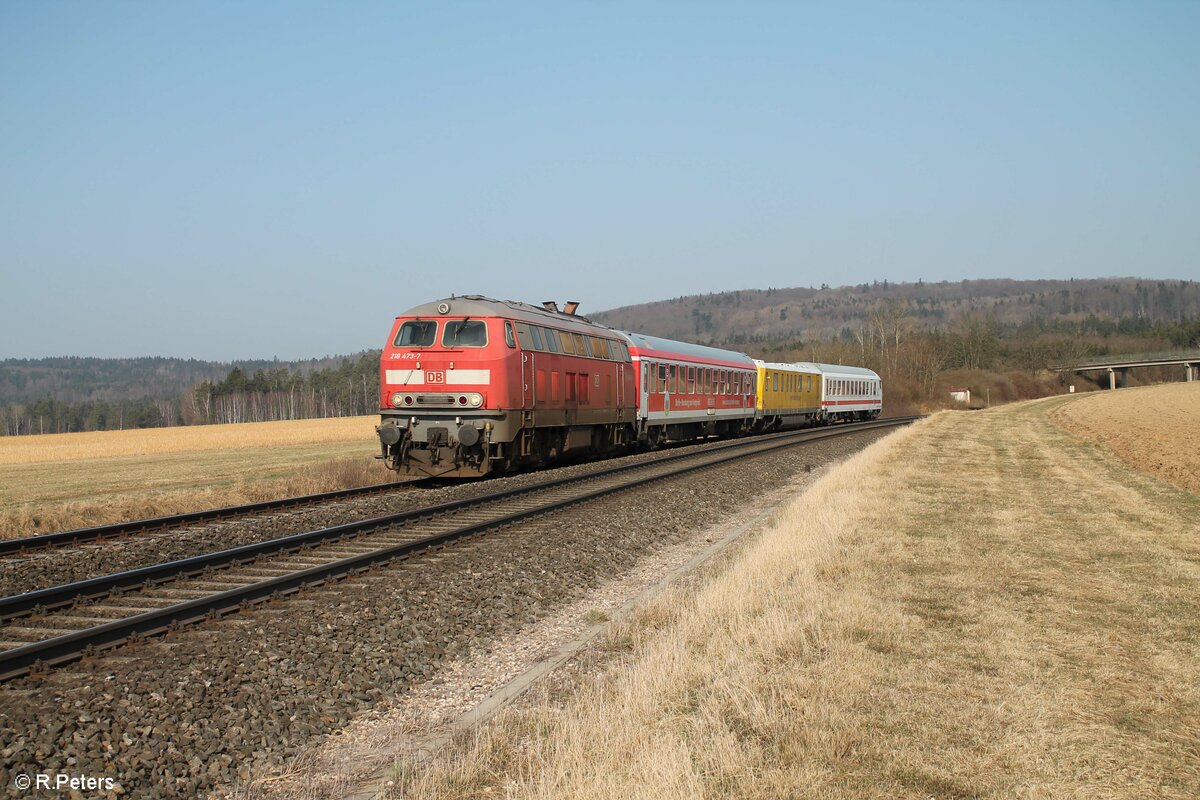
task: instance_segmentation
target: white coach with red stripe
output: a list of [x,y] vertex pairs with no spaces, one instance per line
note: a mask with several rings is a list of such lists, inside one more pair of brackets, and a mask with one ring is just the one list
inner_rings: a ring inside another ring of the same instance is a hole
[[882,410],[882,383],[878,374],[870,369],[850,366],[816,363],[804,365],[813,367],[822,374],[821,406],[823,415],[830,420],[866,420],[878,418]]

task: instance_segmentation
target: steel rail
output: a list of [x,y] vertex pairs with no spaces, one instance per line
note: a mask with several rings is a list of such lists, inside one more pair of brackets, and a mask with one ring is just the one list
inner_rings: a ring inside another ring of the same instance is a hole
[[177,571],[172,577],[186,577],[211,570],[214,562],[201,566],[200,560],[219,556],[223,564],[242,563],[261,555],[302,549],[313,543],[340,539],[372,529],[452,511],[502,498],[510,498],[575,483],[587,483],[624,472],[636,472],[686,459],[696,461],[652,476],[635,475],[626,481],[593,489],[413,541],[396,544],[154,610],[0,652],[0,680],[7,680],[144,637],[231,613],[249,605],[360,572],[375,565],[613,493],[675,477],[712,466],[818,440],[910,423],[915,418],[895,418],[813,431],[791,432],[729,443],[706,451],[676,454],[652,461],[618,466],[581,476],[558,479],[403,513],[295,535],[184,560],[1,599],[0,605],[9,608],[8,619],[47,606],[43,602],[29,606],[29,595],[55,598],[51,601],[59,606],[90,597],[83,591],[74,591],[83,583],[96,590],[102,581],[121,581],[107,590],[148,583],[150,571],[187,564],[187,573]]
[[386,492],[406,486],[411,482],[404,481],[370,485],[204,510],[31,536],[0,540],[0,556],[19,554],[124,536],[154,530],[181,526],[186,524],[251,515],[262,512]]

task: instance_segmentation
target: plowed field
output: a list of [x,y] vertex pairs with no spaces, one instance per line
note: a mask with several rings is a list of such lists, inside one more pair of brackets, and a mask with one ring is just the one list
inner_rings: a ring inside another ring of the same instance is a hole
[[1188,490],[1200,492],[1200,381],[1124,389],[1113,392],[1097,392],[1065,404],[1051,413],[1052,420],[1067,430],[1083,438],[1097,441],[1125,463]]

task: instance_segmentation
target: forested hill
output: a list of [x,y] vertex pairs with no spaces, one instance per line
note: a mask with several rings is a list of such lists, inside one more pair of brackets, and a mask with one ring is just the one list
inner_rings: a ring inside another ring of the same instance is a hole
[[0,361],[0,407],[48,398],[65,403],[101,402],[108,403],[138,398],[157,400],[173,399],[189,388],[203,381],[217,382],[227,377],[236,366],[249,376],[260,370],[268,373],[281,370],[303,374],[338,366],[345,357],[356,361],[362,353],[349,356],[326,357],[301,361],[257,360],[222,362],[160,357],[146,357],[115,359],[83,357],[62,357],[35,359],[7,359]]
[[931,283],[901,283],[875,282],[856,286],[746,290],[688,296],[587,314],[593,320],[616,328],[705,343],[741,344],[823,341],[852,338],[882,306],[899,306],[916,327],[928,330],[948,330],[966,316],[984,314],[1003,329],[1017,331],[1101,334],[1146,332],[1161,324],[1173,324],[1200,317],[1200,281],[1112,278],[1077,280],[983,280]]

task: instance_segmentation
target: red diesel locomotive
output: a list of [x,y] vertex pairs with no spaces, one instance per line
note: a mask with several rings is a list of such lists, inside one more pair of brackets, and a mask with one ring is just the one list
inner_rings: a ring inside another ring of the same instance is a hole
[[744,354],[614,330],[575,315],[576,302],[560,311],[553,302],[540,307],[467,295],[418,306],[397,318],[381,358],[381,423],[378,429],[384,460],[390,468],[419,476],[472,477],[551,461],[562,455],[586,452],[602,454],[639,444],[650,446],[708,435],[736,435],[749,432],[755,421],[756,364]]
[[417,306],[397,318],[381,358],[381,424],[378,430],[385,460],[390,468],[421,476],[476,477],[495,471],[548,462],[564,454],[586,450],[603,453],[632,443],[636,424],[636,391],[634,369],[627,345],[616,332],[573,314],[577,304],[569,304],[564,312],[548,303],[545,308],[466,295]]

